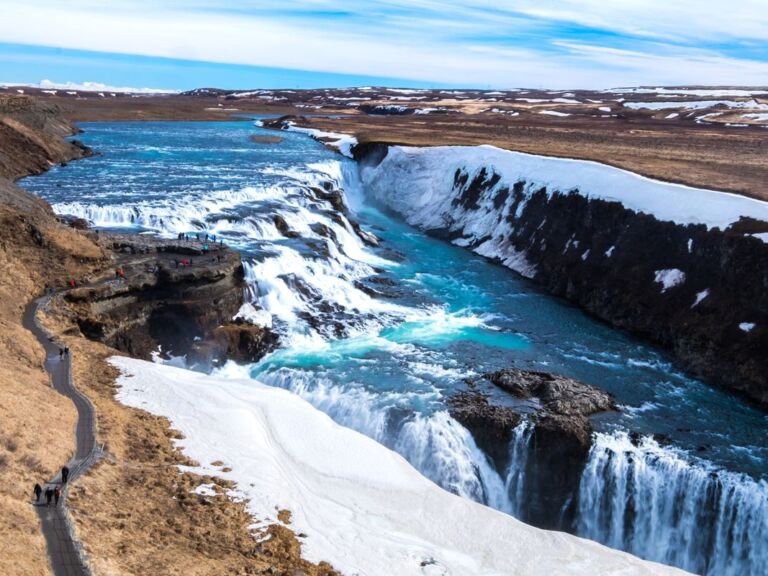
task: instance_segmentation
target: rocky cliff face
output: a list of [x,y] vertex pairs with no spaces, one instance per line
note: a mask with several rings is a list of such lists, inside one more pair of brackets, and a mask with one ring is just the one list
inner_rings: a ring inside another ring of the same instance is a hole
[[217,343],[222,354],[231,353],[241,359],[250,352],[255,355],[260,350],[257,341],[250,348],[239,340],[247,337],[240,333],[256,327],[233,325],[226,329],[226,335],[214,332],[231,321],[243,304],[244,292],[242,261],[238,252],[219,245],[204,253],[198,242],[171,242],[147,237],[114,235],[100,240],[113,254],[115,271],[87,286],[67,290],[64,297],[71,307],[75,321],[83,335],[140,358],[147,358],[160,347],[166,354],[185,355],[196,346],[198,350],[197,361],[210,361],[210,355],[203,353],[207,339]]
[[450,411],[453,417],[470,431],[477,444],[488,456],[500,474],[505,475],[511,460],[510,448],[516,428],[525,421],[531,431],[525,449],[528,453],[525,467],[520,471],[525,479],[526,493],[519,514],[523,520],[542,528],[559,529],[571,526],[576,493],[592,442],[593,429],[589,419],[590,415],[615,409],[614,402],[608,394],[588,384],[555,374],[515,369],[507,369],[483,375],[482,379],[526,402],[526,409],[494,404],[485,395],[472,391],[458,393],[449,400]]
[[89,149],[77,141],[70,142],[63,138],[78,131],[70,122],[63,119],[57,106],[39,101],[25,96],[0,96],[0,176],[12,180],[31,174],[40,174],[54,164],[84,157],[92,153]]
[[[624,203],[590,195],[591,181],[580,182],[575,174],[573,187],[567,189],[526,177],[524,171],[511,177],[492,163],[482,166],[482,155],[446,174],[435,175],[435,167],[426,154],[413,153],[408,169],[398,164],[398,177],[382,184],[382,174],[391,168],[386,146],[374,145],[356,150],[363,177],[377,199],[404,215],[411,222],[510,267],[608,323],[656,343],[669,350],[689,373],[768,407],[768,246],[761,238],[768,232],[768,222],[743,217],[726,226],[673,222],[629,207]],[[687,217],[697,214],[700,195],[671,207]],[[620,186],[636,184],[629,176],[623,179],[611,174],[619,197],[624,191]],[[730,209],[729,199],[718,197],[723,211]],[[746,200],[733,196],[733,204]]]

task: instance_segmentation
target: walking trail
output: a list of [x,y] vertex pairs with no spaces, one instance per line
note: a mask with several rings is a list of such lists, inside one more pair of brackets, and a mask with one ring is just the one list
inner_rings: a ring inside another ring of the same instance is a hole
[[45,369],[50,375],[53,387],[60,393],[72,400],[76,407],[78,415],[76,431],[76,450],[71,460],[66,464],[70,470],[68,483],[61,485],[61,472],[43,486],[43,491],[49,487],[62,487],[61,499],[58,506],[45,507],[45,497],[41,496],[41,505],[36,506],[47,545],[52,569],[54,576],[90,576],[91,573],[81,545],[75,538],[66,503],[67,492],[70,484],[89,469],[98,458],[101,451],[96,443],[95,428],[95,410],[90,401],[73,385],[71,369],[71,357],[68,353],[62,359],[59,354],[60,348],[49,334],[41,327],[36,318],[37,311],[48,303],[50,297],[44,297],[32,302],[26,309],[23,316],[23,326],[32,332],[44,348],[46,353]]

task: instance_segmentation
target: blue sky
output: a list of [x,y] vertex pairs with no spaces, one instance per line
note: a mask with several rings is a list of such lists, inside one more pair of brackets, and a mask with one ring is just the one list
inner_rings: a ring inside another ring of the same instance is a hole
[[99,82],[111,85],[179,89],[209,86],[229,88],[349,86],[366,85],[507,88],[516,87],[593,88],[647,84],[768,85],[768,12],[764,0],[731,0],[727,5],[715,0],[367,0],[342,2],[326,0],[250,0],[223,2],[212,0],[112,0],[108,3],[86,0],[50,1],[0,0],[0,82]]

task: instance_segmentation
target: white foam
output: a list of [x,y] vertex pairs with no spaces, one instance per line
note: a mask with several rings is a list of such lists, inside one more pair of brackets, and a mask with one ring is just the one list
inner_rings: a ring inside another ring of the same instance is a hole
[[[499,512],[444,491],[418,473],[405,459],[362,435],[342,427],[295,395],[251,381],[224,379],[132,359],[115,357],[110,361],[122,370],[118,399],[126,404],[168,417],[173,427],[185,435],[179,444],[187,455],[202,464],[196,471],[233,480],[246,499],[248,510],[260,525],[277,522],[276,509],[289,509],[293,514],[292,529],[306,533],[302,554],[311,561],[327,560],[344,573],[367,575],[397,574],[422,576],[426,567],[439,568],[443,574],[523,575],[640,575],[683,574],[679,570],[650,563],[566,534],[537,530]],[[220,459],[232,469],[228,473],[210,464]]]

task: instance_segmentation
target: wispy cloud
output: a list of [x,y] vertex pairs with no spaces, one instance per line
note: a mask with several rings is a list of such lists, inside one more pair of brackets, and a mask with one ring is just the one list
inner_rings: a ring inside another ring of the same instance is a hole
[[733,0],[726,8],[712,0],[623,0],[614,3],[603,0],[363,0],[353,3],[324,0],[246,0],[235,3],[210,0],[173,1],[115,0],[107,5],[86,0],[24,2],[5,0],[0,25],[0,42],[5,42],[211,62],[398,78],[463,85],[506,87],[518,86],[599,87],[621,84],[699,83],[716,84],[768,84],[768,55],[759,48],[768,38],[768,10],[763,9],[764,0]]

